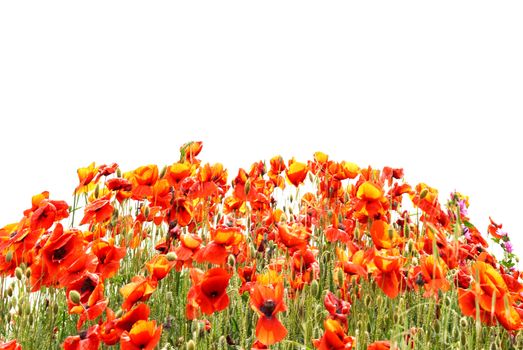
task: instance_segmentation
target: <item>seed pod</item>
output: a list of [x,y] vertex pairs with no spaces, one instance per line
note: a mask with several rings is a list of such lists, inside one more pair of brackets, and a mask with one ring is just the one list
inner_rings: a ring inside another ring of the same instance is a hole
[[343,286],[344,284],[345,277],[345,273],[344,273],[343,269],[339,268],[337,271],[337,281],[339,285],[339,286]]
[[192,340],[189,340],[186,344],[186,350],[195,350],[196,348],[196,346],[194,340],[190,339]]
[[234,256],[235,255],[230,254],[228,257],[228,265],[232,267],[234,267],[236,262],[236,260]]
[[23,274],[23,272],[21,268],[19,267],[18,266],[15,270],[15,275],[18,280],[22,280]]
[[159,175],[159,178],[162,179],[165,175],[167,170],[167,166],[164,166],[161,171]]
[[80,302],[81,297],[79,292],[75,290],[73,290],[69,293],[69,297],[72,303],[77,304],[81,303]]
[[314,296],[312,297],[317,297],[319,290],[319,284],[317,280],[313,280],[311,284],[311,294]]

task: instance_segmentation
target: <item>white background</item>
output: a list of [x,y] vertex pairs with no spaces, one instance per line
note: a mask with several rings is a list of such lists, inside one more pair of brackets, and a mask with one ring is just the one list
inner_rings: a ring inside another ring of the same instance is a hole
[[189,140],[203,140],[202,160],[223,163],[234,177],[239,166],[249,167],[252,162],[279,154],[305,161],[320,149],[336,160],[346,160],[365,165],[404,167],[407,181],[414,185],[421,180],[439,189],[443,202],[454,188],[470,196],[472,221],[485,234],[489,215],[504,224],[519,254],[523,255],[521,150],[523,146],[520,123],[523,110],[523,6],[520,1],[354,2],[220,1],[206,2],[66,1],[0,2],[0,226],[18,220],[34,194],[49,189],[52,198],[70,201],[77,182],[76,169],[91,163],[118,162],[125,171],[147,163],[170,164],[179,158],[179,146]]

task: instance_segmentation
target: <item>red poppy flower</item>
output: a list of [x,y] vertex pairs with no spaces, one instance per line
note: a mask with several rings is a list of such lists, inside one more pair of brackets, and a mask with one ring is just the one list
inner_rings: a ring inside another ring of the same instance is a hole
[[308,169],[307,164],[302,163],[294,161],[294,159],[293,159],[289,161],[289,166],[286,172],[288,180],[295,186],[299,186],[305,179],[307,175]]
[[150,261],[146,263],[146,267],[150,274],[152,278],[156,280],[160,280],[166,277],[169,272],[177,262],[173,261],[169,261],[165,254],[160,254],[153,257]]
[[22,348],[20,344],[15,340],[10,340],[12,341],[4,342],[0,342],[0,350],[22,350]]
[[84,193],[89,191],[93,188],[96,181],[93,181],[98,172],[98,169],[93,161],[89,166],[82,168],[77,168],[77,172],[79,180],[79,185],[75,188],[74,193],[79,194]]
[[[203,273],[197,269],[191,269],[191,277],[193,284],[188,293],[188,308],[190,307],[192,301],[194,301],[200,308],[203,313],[210,314],[220,311],[228,307],[229,303],[229,298],[226,291],[231,276],[227,271],[221,268],[214,268]],[[187,314],[194,314],[189,308]]]
[[317,349],[322,350],[350,350],[355,342],[355,338],[351,336],[346,335],[342,326],[337,320],[333,319],[328,319],[324,321],[324,327],[325,331],[321,339],[313,339],[313,344]]
[[377,341],[372,343],[368,345],[367,350],[387,350],[391,349],[391,346],[390,341],[386,340],[384,341]]
[[125,300],[122,304],[122,310],[129,310],[136,302],[141,301],[145,301],[149,299],[152,294],[156,289],[157,285],[157,281],[141,276],[136,276],[132,278],[132,282],[122,287],[120,291]]
[[70,336],[66,338],[63,344],[64,350],[98,350],[100,345],[99,330],[99,325],[95,325],[90,327],[87,331],[81,331],[78,335],[74,336]]
[[259,317],[256,328],[256,337],[262,344],[271,345],[283,340],[287,334],[287,330],[281,323],[276,316],[278,312],[287,310],[283,300],[283,283],[281,282],[275,285],[277,286],[269,285],[255,284],[251,292],[251,307],[258,313]]
[[120,267],[120,262],[122,258],[126,255],[126,247],[119,247],[114,245],[114,239],[112,238],[107,241],[107,240],[100,239],[91,243],[90,245],[92,253],[98,258],[98,262],[96,272],[101,275],[102,278],[110,278],[114,276],[118,271]]
[[324,305],[331,318],[341,321],[340,322],[346,329],[348,325],[347,322],[347,318],[349,314],[351,306],[350,302],[343,300],[335,296],[335,294],[329,291],[325,295],[324,301]]
[[81,225],[88,223],[94,224],[95,223],[102,223],[107,220],[111,218],[114,209],[110,202],[111,194],[108,194],[103,197],[95,200],[86,206],[84,212],[84,216],[80,224]]
[[144,320],[138,320],[132,327],[129,332],[125,331],[122,333],[120,345],[122,350],[154,350],[159,341],[162,331],[162,324],[158,328],[155,320],[148,321]]

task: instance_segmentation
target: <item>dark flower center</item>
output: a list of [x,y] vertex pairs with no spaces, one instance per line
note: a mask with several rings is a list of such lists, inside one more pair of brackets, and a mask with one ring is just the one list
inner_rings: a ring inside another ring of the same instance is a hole
[[269,299],[264,302],[260,308],[260,311],[267,317],[272,317],[272,315],[276,306],[276,303],[271,299]]
[[62,260],[65,256],[67,252],[65,246],[64,246],[55,250],[53,254],[53,260]]

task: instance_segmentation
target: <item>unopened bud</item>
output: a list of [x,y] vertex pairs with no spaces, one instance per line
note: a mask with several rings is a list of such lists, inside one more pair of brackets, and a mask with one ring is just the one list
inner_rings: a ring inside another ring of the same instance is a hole
[[170,252],[166,254],[166,256],[167,260],[172,262],[173,261],[177,260],[177,256],[175,252]]
[[12,261],[13,255],[12,251],[10,250],[9,250],[6,255],[5,260],[8,264],[9,263]]
[[337,271],[337,279],[339,286],[343,286],[345,277],[345,273],[344,273],[343,269],[339,268]]
[[69,293],[69,297],[72,303],[77,304],[81,303],[80,302],[81,297],[79,292],[75,290],[73,290]]
[[236,262],[236,260],[234,256],[235,255],[230,254],[228,257],[228,265],[232,267],[234,267]]
[[428,189],[424,188],[420,193],[420,199],[424,199],[427,195],[428,193]]
[[167,170],[167,166],[164,166],[161,171],[159,175],[159,178],[162,179],[165,175]]
[[313,297],[317,297],[319,290],[319,284],[317,280],[313,280],[311,283],[311,292],[313,296]]
[[19,267],[18,266],[15,270],[15,275],[18,280],[22,280],[23,274],[23,272],[21,268]]
[[196,348],[196,346],[194,340],[190,339],[192,340],[189,340],[186,344],[186,350],[195,350]]

